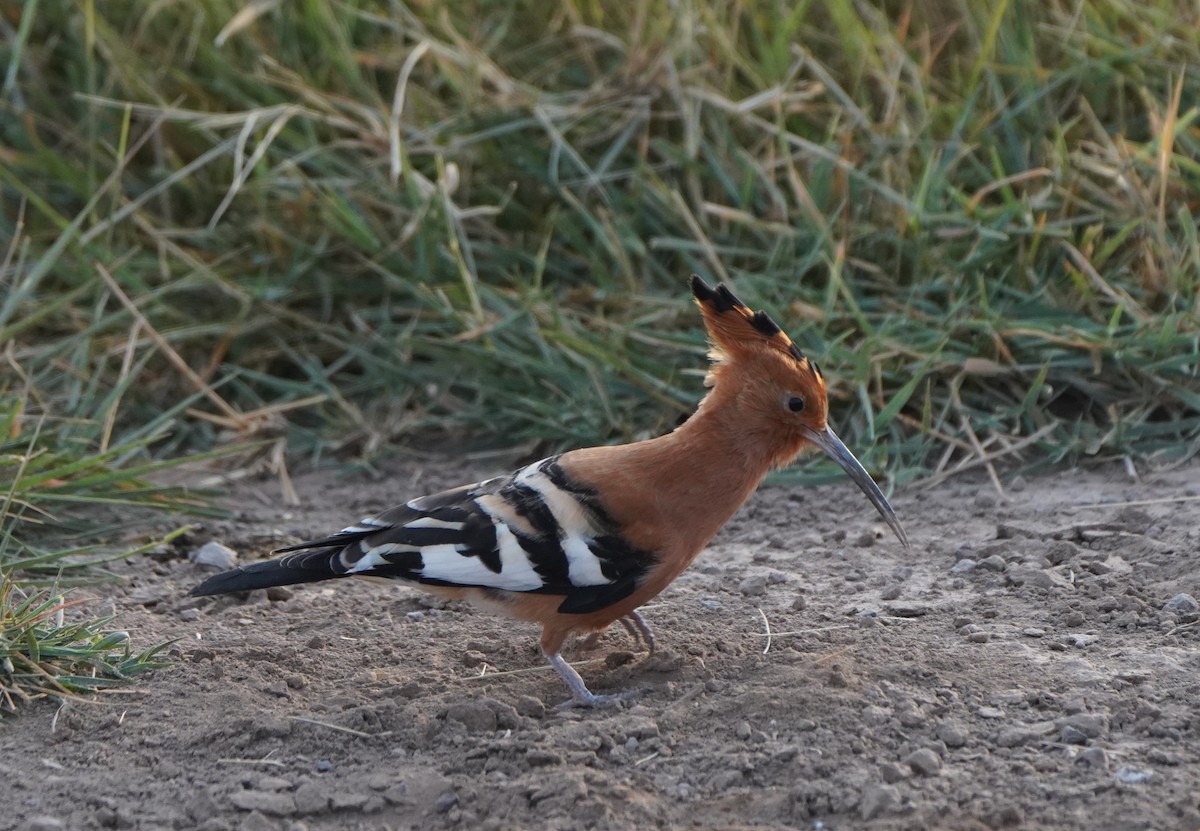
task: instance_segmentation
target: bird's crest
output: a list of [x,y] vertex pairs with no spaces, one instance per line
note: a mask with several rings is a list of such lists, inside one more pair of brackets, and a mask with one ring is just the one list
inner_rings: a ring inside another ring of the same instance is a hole
[[810,368],[818,378],[822,377],[819,366],[808,358],[783,330],[763,311],[754,312],[723,284],[718,284],[714,290],[697,275],[692,275],[690,282],[691,289],[701,311],[715,351],[712,357],[718,363],[751,353],[763,345],[783,352],[798,362],[801,368]]

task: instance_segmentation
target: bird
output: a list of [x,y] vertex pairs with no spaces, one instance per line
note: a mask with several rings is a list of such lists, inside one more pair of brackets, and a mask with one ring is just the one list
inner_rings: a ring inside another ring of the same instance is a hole
[[249,564],[207,578],[190,592],[196,597],[355,576],[391,578],[447,598],[468,600],[489,610],[541,625],[540,649],[572,694],[561,706],[602,707],[629,700],[647,690],[595,695],[561,653],[569,638],[582,634],[590,644],[611,624],[619,622],[653,653],[657,641],[638,609],[659,594],[689,566],[772,470],[791,463],[803,450],[816,448],[830,457],[863,492],[904,547],[908,538],[883,492],[829,425],[827,392],[822,371],[764,311],[753,312],[722,282],[713,287],[694,274],[689,285],[707,331],[710,348],[705,394],[692,415],[669,433],[634,443],[576,449],[533,462],[509,474],[414,499],[353,524],[329,536],[275,550],[278,558]]

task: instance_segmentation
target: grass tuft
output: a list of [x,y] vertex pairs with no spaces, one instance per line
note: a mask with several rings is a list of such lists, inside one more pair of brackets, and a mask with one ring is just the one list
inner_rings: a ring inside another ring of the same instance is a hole
[[131,648],[129,633],[111,628],[115,617],[88,617],[72,620],[67,615],[78,616],[81,600],[68,600],[66,595],[52,590],[41,590],[28,593],[16,584],[7,573],[0,573],[0,714],[12,713],[21,705],[42,697],[61,698],[84,693],[94,693],[126,682],[139,673],[168,665],[158,656],[169,644],[161,644],[136,652]]

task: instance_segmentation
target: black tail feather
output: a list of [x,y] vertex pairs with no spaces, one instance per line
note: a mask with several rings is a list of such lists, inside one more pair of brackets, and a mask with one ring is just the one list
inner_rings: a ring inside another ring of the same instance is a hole
[[336,559],[342,547],[300,554],[295,554],[267,561],[258,562],[220,573],[209,577],[191,591],[190,596],[204,596],[246,591],[318,581],[345,576],[345,572]]

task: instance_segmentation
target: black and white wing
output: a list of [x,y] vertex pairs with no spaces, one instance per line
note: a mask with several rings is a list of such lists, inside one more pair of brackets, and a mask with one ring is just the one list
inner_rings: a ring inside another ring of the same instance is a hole
[[198,586],[192,594],[213,594],[356,575],[393,578],[429,585],[477,588],[497,592],[563,595],[560,613],[588,613],[615,603],[632,593],[656,558],[625,541],[593,490],[570,479],[554,456],[507,475],[423,497],[358,522],[329,537],[281,549],[287,556],[216,575]]

